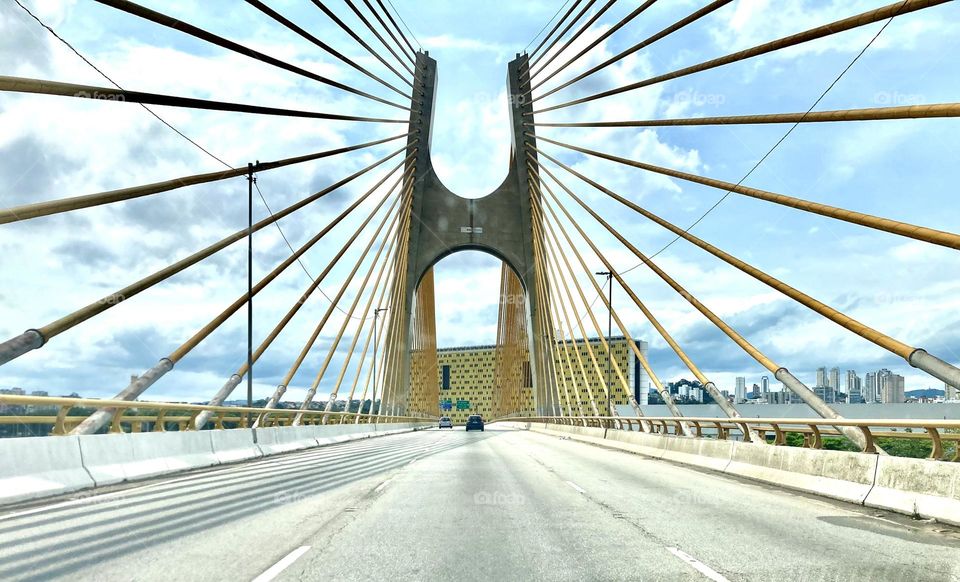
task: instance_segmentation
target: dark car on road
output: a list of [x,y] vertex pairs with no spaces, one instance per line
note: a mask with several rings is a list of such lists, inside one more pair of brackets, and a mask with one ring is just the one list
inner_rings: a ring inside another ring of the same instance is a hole
[[477,430],[484,431],[484,423],[482,417],[479,415],[470,415],[467,420],[465,427],[466,431]]

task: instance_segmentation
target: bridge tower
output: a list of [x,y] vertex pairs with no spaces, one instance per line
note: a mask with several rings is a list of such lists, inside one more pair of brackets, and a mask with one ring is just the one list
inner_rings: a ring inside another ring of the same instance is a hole
[[479,199],[467,199],[454,194],[441,182],[432,165],[430,146],[438,78],[436,61],[425,51],[417,54],[414,100],[410,120],[410,144],[418,138],[409,235],[409,248],[404,297],[405,313],[401,314],[404,333],[401,342],[400,394],[410,394],[411,315],[417,289],[424,274],[442,258],[461,250],[481,250],[499,258],[513,270],[523,285],[535,411],[540,415],[554,414],[555,394],[552,351],[547,339],[548,331],[540,323],[540,309],[549,314],[549,305],[542,305],[538,297],[550,297],[546,289],[539,289],[534,254],[534,233],[529,181],[537,176],[528,173],[527,152],[536,155],[526,145],[535,145],[532,127],[524,127],[524,114],[533,111],[529,99],[522,99],[521,78],[528,73],[528,56],[519,54],[508,65],[507,81],[512,141],[509,171],[504,181],[491,193]]

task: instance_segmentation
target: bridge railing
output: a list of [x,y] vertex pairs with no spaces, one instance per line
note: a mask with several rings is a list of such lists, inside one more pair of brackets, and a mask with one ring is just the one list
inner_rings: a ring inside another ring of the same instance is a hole
[[490,422],[524,422],[580,426],[683,436],[683,425],[690,427],[693,437],[708,438],[706,431],[715,431],[717,439],[725,440],[738,433],[744,441],[751,442],[750,429],[759,436],[760,442],[780,446],[787,445],[787,434],[794,433],[803,435],[803,447],[820,449],[824,447],[824,436],[844,437],[840,427],[853,427],[863,434],[865,445],[860,447],[861,452],[873,454],[877,453],[876,438],[918,439],[931,441],[930,459],[941,459],[945,452],[944,443],[955,443],[952,461],[960,461],[960,420],[934,419],[909,420],[903,419],[851,419],[783,418],[656,417],[590,416],[582,417],[560,416],[540,417],[508,417],[495,419]]
[[[98,409],[109,408],[115,411],[108,432],[141,432],[146,424],[155,432],[165,432],[168,426],[176,426],[177,430],[196,430],[196,419],[201,412],[208,411],[213,414],[209,423],[215,429],[280,426],[291,426],[297,414],[303,414],[299,424],[306,425],[360,424],[433,421],[436,417],[387,415],[334,411],[224,406],[183,403],[11,395],[0,395],[0,425],[52,425],[51,435],[64,435]],[[33,408],[19,413],[9,407],[29,407]],[[32,414],[44,410],[56,410],[56,414]]]

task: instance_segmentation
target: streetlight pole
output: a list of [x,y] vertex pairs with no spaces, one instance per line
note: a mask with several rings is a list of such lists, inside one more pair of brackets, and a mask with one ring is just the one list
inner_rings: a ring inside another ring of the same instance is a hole
[[[252,268],[253,246],[252,242],[253,232],[253,190],[256,179],[254,175],[255,166],[248,162],[248,193],[247,266],[248,284],[246,301],[247,307],[247,408],[252,408],[253,400],[253,336],[252,327],[253,323]],[[246,417],[246,426],[250,426],[251,417],[248,410]],[[259,165],[259,160],[255,165]]]
[[368,413],[372,416],[374,407],[376,400],[377,376],[376,366],[377,364],[377,350],[378,346],[377,331],[377,322],[380,313],[387,311],[387,308],[376,308],[374,311],[374,318],[373,341],[374,345],[373,364],[373,387],[371,403]]
[[607,378],[607,415],[611,414],[612,410],[611,392],[612,388],[610,374],[612,369],[613,357],[611,341],[612,331],[612,279],[613,273],[610,271],[602,271],[594,273],[599,276],[604,276],[607,278],[608,292],[608,322],[607,349],[608,353]]

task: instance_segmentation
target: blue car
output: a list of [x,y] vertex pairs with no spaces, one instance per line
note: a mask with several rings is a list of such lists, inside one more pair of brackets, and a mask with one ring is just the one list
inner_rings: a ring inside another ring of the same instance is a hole
[[484,431],[484,423],[482,417],[479,415],[470,415],[467,420],[465,427],[466,431],[477,430]]

